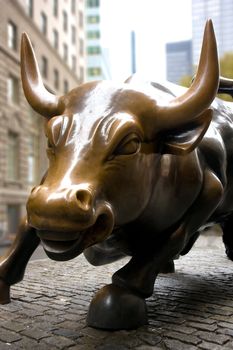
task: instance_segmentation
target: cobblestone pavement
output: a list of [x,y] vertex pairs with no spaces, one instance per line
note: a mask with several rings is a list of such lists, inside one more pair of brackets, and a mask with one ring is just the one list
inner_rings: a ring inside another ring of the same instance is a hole
[[148,299],[149,325],[145,326],[133,331],[121,331],[113,332],[96,330],[86,326],[85,319],[89,303],[94,293],[105,284],[110,282],[112,273],[122,265],[123,261],[102,267],[91,267],[82,256],[68,262],[55,262],[48,259],[44,259],[33,261],[29,264],[24,281],[18,284],[12,288],[12,303],[0,306],[0,349],[35,349],[104,350],[118,350],[135,349],[139,350],[178,349],[209,349],[213,350],[224,349],[233,349],[233,285],[232,281],[233,263],[226,258],[220,238],[214,240],[215,244],[210,244],[212,238],[208,241],[200,241],[190,253],[176,262],[177,273],[159,276],[156,282],[153,296]]

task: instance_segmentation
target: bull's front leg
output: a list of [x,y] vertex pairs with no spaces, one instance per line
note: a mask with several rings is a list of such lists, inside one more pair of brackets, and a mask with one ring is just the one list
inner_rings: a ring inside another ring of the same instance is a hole
[[[113,275],[113,283],[102,288],[96,295],[92,301],[89,309],[87,321],[88,325],[99,328],[112,329],[126,329],[135,328],[147,323],[147,313],[145,299],[153,294],[154,283],[157,276],[163,266],[184,250],[192,236],[207,220],[215,209],[222,197],[223,189],[221,182],[214,174],[207,170],[204,177],[204,182],[202,190],[197,200],[187,213],[182,223],[179,227],[154,254],[152,253],[142,252],[134,255],[130,261]],[[149,247],[148,252],[152,250]]]
[[10,302],[10,286],[22,280],[24,275],[25,268],[32,254],[38,246],[40,241],[36,234],[35,229],[31,228],[28,224],[26,218],[20,225],[14,241],[12,245],[9,250],[4,256],[0,258],[0,304],[5,304]]

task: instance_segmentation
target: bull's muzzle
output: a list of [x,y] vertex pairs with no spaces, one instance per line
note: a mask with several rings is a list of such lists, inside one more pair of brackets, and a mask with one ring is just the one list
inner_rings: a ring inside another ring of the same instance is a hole
[[106,201],[97,198],[96,193],[87,186],[83,186],[77,185],[70,188],[52,190],[52,189],[42,185],[33,189],[27,204],[28,220],[29,224],[37,230],[37,234],[41,239],[44,248],[48,256],[55,260],[67,260],[76,256],[89,246],[102,241],[110,235],[113,229],[114,223],[114,216],[111,206]]

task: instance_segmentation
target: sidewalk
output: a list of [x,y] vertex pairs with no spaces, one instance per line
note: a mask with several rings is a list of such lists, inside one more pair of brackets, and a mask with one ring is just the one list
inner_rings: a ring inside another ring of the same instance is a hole
[[48,259],[35,260],[29,264],[24,281],[12,288],[12,304],[0,306],[0,349],[34,349],[49,350],[53,349],[92,350],[125,350],[129,349],[146,350],[170,349],[189,350],[199,349],[226,350],[233,349],[233,263],[226,258],[220,237],[209,237],[200,239],[195,248],[186,256],[176,261],[177,273],[159,276],[156,282],[153,296],[148,300],[149,324],[134,331],[123,331],[113,332],[91,329],[85,325],[85,319],[89,303],[94,293],[105,284],[110,282],[112,273],[122,266],[122,261],[117,263],[100,267],[91,267],[82,256],[68,262],[55,262]]

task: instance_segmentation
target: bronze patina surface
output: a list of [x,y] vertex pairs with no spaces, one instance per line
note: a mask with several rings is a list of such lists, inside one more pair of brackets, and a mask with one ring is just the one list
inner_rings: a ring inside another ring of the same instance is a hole
[[21,67],[23,88],[29,104],[45,118],[45,132],[48,139],[48,149],[49,167],[40,184],[32,189],[27,205],[27,217],[21,226],[13,245],[0,263],[0,303],[10,302],[10,286],[23,278],[24,268],[40,241],[49,257],[60,261],[72,259],[83,252],[88,261],[94,265],[109,263],[127,255],[132,259],[112,276],[112,283],[101,289],[92,300],[87,319],[89,325],[100,328],[112,329],[135,328],[148,322],[145,299],[152,294],[155,280],[160,271],[174,271],[173,259],[180,254],[187,254],[203,228],[214,223],[221,223],[228,257],[233,258],[233,240],[231,236],[231,226],[233,207],[233,113],[232,104],[223,102],[216,98],[217,91],[233,92],[233,82],[219,77],[218,56],[212,22],[208,21],[206,25],[198,70],[191,87],[187,89],[172,84],[162,85],[155,83],[138,81],[137,76],[132,76],[124,83],[118,85],[107,81],[90,82],[77,87],[64,96],[58,97],[48,92],[43,84],[31,44],[26,34],[22,36],[21,55]]

